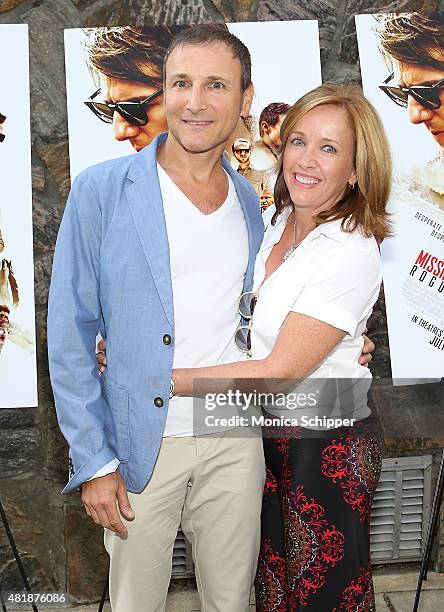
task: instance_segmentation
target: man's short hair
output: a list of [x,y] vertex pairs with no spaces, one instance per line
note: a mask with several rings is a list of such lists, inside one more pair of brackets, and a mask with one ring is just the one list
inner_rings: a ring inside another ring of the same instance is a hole
[[139,81],[157,89],[162,87],[163,63],[165,54],[175,35],[185,28],[185,26],[153,26],[149,27],[104,27],[85,29],[87,36],[85,45],[87,64],[96,82],[100,74],[110,77],[124,80]]
[[279,121],[281,115],[286,115],[290,108],[289,104],[281,102],[273,102],[266,106],[262,111],[259,118],[259,132],[261,137],[263,136],[264,132],[261,126],[262,122],[266,122],[270,127],[274,127]]
[[376,28],[380,47],[385,56],[413,64],[423,64],[444,70],[444,12],[440,11],[429,13],[403,13],[397,14],[391,13],[379,16]]
[[251,58],[249,50],[243,42],[233,34],[229,30],[225,23],[212,23],[210,24],[201,24],[190,26],[183,30],[175,36],[165,55],[164,64],[164,79],[165,77],[165,68],[168,58],[173,50],[179,46],[190,45],[199,45],[203,46],[215,43],[223,43],[229,48],[235,58],[239,60],[241,67],[241,88],[243,93],[251,84]]

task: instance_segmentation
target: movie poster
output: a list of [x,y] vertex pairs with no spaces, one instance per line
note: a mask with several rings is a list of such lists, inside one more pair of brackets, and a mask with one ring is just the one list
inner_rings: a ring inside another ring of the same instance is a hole
[[[125,110],[114,117],[105,106],[100,106],[100,101],[145,100],[150,94],[155,96],[161,85],[159,66],[173,35],[184,26],[155,26],[144,28],[142,35],[131,28],[70,29],[65,31],[65,60],[66,64],[71,181],[83,169],[102,160],[126,155],[147,145],[157,133],[167,129],[163,111],[163,99],[161,95],[148,103],[144,113],[150,120],[142,135],[136,127],[122,120]],[[237,128],[226,146],[226,152],[234,168],[248,179],[256,190],[263,210],[273,203],[273,190],[276,177],[277,150],[280,144],[279,130],[289,106],[305,93],[321,83],[321,70],[317,21],[288,21],[261,23],[229,23],[228,29],[242,40],[250,51],[252,59],[252,77],[255,88],[255,94],[249,118],[240,119]],[[135,84],[122,87],[121,79],[105,80],[97,66],[107,74],[120,74],[110,58],[116,47],[119,34],[127,40],[132,37],[135,54],[145,47],[146,55],[152,57],[152,64],[147,64],[148,75],[157,74],[146,91]]]
[[[394,178],[389,208],[391,213],[394,236],[384,241],[381,248],[392,371],[393,379],[438,379],[444,376],[444,80],[444,47],[433,49],[436,44],[435,31],[444,32],[444,12],[432,15],[362,15],[356,17],[359,52],[364,93],[377,109],[383,121],[391,145],[394,165]],[[416,43],[403,42],[411,28],[423,33]]]
[[35,322],[33,276],[32,195],[30,121],[28,30],[26,25],[1,25],[0,26],[0,55],[2,62],[0,97],[0,408],[37,406],[37,384],[35,342]]

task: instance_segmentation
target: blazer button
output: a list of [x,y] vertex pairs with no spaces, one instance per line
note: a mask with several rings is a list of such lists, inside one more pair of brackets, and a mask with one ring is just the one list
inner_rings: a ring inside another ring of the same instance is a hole
[[154,405],[159,408],[163,407],[164,403],[163,399],[159,397],[156,397],[154,400]]
[[163,337],[163,343],[166,345],[170,345],[172,341],[172,339],[170,335],[169,334],[165,334]]

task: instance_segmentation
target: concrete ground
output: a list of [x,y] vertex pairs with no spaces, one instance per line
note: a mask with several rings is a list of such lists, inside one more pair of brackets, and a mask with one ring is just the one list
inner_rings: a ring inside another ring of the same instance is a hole
[[[386,568],[381,570],[377,570],[374,575],[374,582],[376,597],[376,612],[411,612],[413,605],[418,577],[418,571],[392,570]],[[419,612],[436,612],[443,609],[444,593],[444,575],[430,572],[428,579],[424,584],[419,605]],[[175,590],[168,595],[166,612],[200,612],[199,598],[196,591],[191,588],[183,590]],[[52,612],[66,612],[70,610],[77,612],[97,612],[98,604],[86,606],[79,606],[71,608],[51,608]],[[108,603],[104,608],[104,612],[112,612]],[[251,612],[255,610],[255,604],[251,604]],[[8,607],[8,612],[14,610]],[[38,610],[45,610],[40,606]]]

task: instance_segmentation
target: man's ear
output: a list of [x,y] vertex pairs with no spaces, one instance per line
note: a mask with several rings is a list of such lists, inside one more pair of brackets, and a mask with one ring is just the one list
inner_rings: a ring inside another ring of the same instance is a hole
[[243,95],[242,106],[240,116],[246,118],[249,116],[250,110],[254,95],[254,89],[253,84],[250,84],[244,92]]
[[261,121],[263,122],[260,122],[260,127],[261,133],[265,134],[269,134],[270,130],[269,124],[265,121]]

